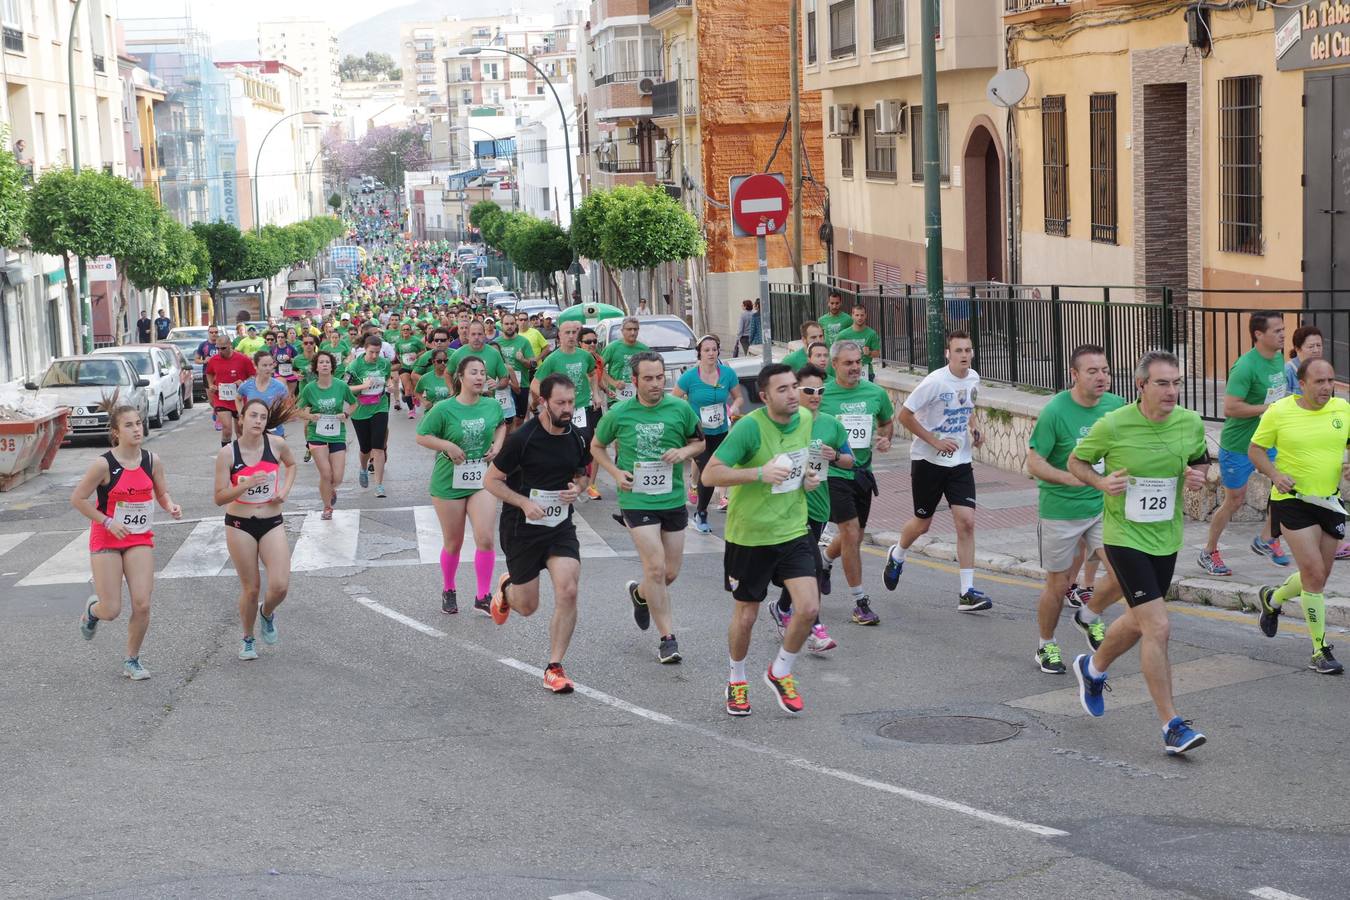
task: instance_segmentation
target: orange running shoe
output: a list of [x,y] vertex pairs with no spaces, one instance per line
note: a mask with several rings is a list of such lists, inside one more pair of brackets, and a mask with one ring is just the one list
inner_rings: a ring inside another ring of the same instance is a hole
[[574,684],[564,671],[560,663],[552,663],[545,669],[543,678],[544,684],[549,690],[556,694],[571,693],[574,689]]
[[729,715],[736,716],[747,716],[751,714],[751,709],[748,699],[748,683],[743,681],[726,684],[726,710]]
[[773,676],[771,667],[765,674],[765,682],[774,690],[776,699],[781,709],[785,712],[795,715],[803,711],[804,705],[796,689],[794,678],[790,673],[780,678]]
[[505,598],[505,588],[509,580],[509,573],[502,573],[499,577],[497,590],[493,594],[489,608],[489,612],[494,622],[498,625],[505,624],[510,614],[510,607]]

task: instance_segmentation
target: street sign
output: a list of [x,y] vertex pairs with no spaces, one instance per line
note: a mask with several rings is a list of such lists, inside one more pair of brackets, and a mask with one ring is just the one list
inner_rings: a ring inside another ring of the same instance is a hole
[[115,258],[109,256],[100,256],[86,261],[87,281],[92,282],[115,282],[118,278]]
[[737,176],[730,179],[731,209],[734,235],[739,237],[781,233],[785,230],[790,208],[790,202],[784,177],[780,174],[755,174],[747,176]]

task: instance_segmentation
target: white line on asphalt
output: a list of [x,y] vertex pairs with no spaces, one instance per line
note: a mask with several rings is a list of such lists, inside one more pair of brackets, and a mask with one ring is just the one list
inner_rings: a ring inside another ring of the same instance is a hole
[[360,510],[335,510],[331,521],[322,521],[320,512],[315,511],[307,512],[300,537],[292,553],[292,572],[320,570],[331,568],[357,567],[356,555],[360,525]]
[[1247,891],[1250,895],[1267,900],[1306,900],[1306,898],[1270,887],[1259,887]]
[[432,627],[387,607],[367,597],[362,596],[354,598],[360,603],[370,609],[391,619],[430,636],[440,638],[446,637],[446,633]]
[[222,518],[217,516],[197,523],[184,541],[175,552],[165,567],[156,577],[163,579],[195,577],[213,577],[219,575],[229,561],[228,548],[224,531],[226,527]]
[[29,537],[35,534],[32,532],[19,532],[8,534],[0,534],[0,557],[16,547]]
[[[678,724],[674,719],[664,714],[640,707],[600,691],[574,682],[576,692],[602,703],[661,724],[671,725]],[[521,671],[543,678],[544,670],[511,658],[500,658],[498,662]]]
[[609,898],[590,891],[582,891],[570,893],[550,896],[549,900],[609,900]]
[[21,587],[40,585],[71,584],[81,584],[91,580],[87,532],[80,532],[73,539],[16,584]]

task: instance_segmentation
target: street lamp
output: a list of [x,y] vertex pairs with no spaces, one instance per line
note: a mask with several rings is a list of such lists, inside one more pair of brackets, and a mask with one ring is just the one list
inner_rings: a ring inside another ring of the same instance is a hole
[[[67,45],[68,57],[68,87],[69,91],[72,158],[72,170],[77,176],[81,170],[79,151],[78,121],[74,75],[74,42],[75,30],[83,0],[76,0],[70,23]],[[93,351],[92,326],[92,313],[88,290],[86,260],[82,256],[77,259],[78,277],[78,294],[77,301],[79,306],[82,337],[82,349],[85,354]]]
[[259,203],[258,180],[261,154],[267,140],[279,125],[290,118],[302,115],[311,115],[317,117],[324,117],[329,114],[323,110],[303,110],[282,116],[266,133],[259,145],[251,178],[252,186],[252,201],[255,233],[260,233],[262,227]]
[[[465,56],[479,55],[485,50],[495,51],[521,59],[538,74],[549,88],[558,106],[563,125],[568,183],[569,209],[569,222],[574,220],[576,210],[573,180],[573,172],[570,143],[570,135],[566,111],[553,83],[534,61],[525,55],[504,48],[494,47],[465,47],[458,50],[458,55]],[[580,274],[581,270],[574,245],[572,249],[573,260],[568,274],[574,274],[576,281],[576,295],[580,298]]]
[[[320,149],[306,166],[306,188],[309,198],[309,212],[311,216],[314,215],[312,183],[312,167],[319,157],[323,152],[322,141]],[[326,198],[323,198],[325,207],[327,206]]]

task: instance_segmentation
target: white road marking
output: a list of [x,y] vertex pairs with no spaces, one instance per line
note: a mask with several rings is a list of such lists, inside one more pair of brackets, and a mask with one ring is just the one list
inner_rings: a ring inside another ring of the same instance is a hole
[[619,555],[581,515],[574,510],[572,517],[579,543],[580,553],[583,558],[611,558]]
[[88,543],[89,539],[87,531],[82,531],[63,547],[17,583],[20,587],[63,584],[81,584],[91,581]]
[[0,534],[0,557],[16,547],[29,537],[35,534],[32,532],[19,532],[8,534]]
[[229,561],[228,549],[225,538],[223,517],[215,517],[197,522],[188,536],[175,552],[165,567],[156,577],[162,579],[197,577],[210,577],[219,575]]
[[1248,893],[1263,900],[1307,900],[1301,896],[1279,890],[1275,888],[1263,886],[1251,889]]
[[[674,719],[661,713],[637,706],[608,694],[574,682],[575,691],[604,704],[658,723],[668,725],[678,724]],[[498,662],[542,679],[544,670],[511,658],[500,658]]]
[[[413,508],[415,527],[420,564],[428,564],[439,563],[440,555],[443,544],[439,522],[433,506],[417,506]],[[468,532],[472,525],[466,521],[466,544],[468,540]]]
[[430,636],[440,638],[445,637],[446,633],[418,621],[385,606],[365,596],[354,598],[364,606],[391,619]]
[[321,512],[313,511],[306,514],[300,538],[295,545],[292,555],[292,572],[323,570],[333,568],[348,568],[358,566],[356,555],[360,523],[360,510],[335,510],[331,521],[322,521]]
[[611,899],[590,891],[581,891],[566,894],[552,895],[548,900],[609,900]]

